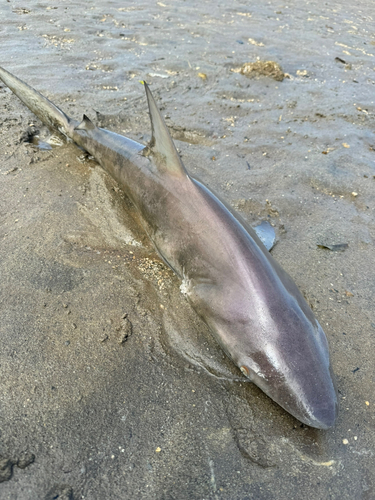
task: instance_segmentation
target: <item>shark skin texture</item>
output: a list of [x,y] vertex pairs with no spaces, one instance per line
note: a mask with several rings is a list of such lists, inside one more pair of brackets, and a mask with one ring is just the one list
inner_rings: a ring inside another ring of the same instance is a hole
[[140,213],[144,228],[162,258],[182,280],[181,288],[192,306],[210,328],[217,341],[245,376],[288,412],[304,424],[320,429],[328,429],[334,425],[338,414],[338,399],[331,367],[326,336],[299,290],[291,278],[272,257],[251,227],[235,212],[201,182],[189,175],[180,158],[147,84],[145,86],[152,128],[152,140],[145,146],[123,136],[95,126],[85,114],[81,122],[72,119],[39,93],[1,67],[0,78],[47,126],[57,129],[91,154],[108,173],[116,180]]

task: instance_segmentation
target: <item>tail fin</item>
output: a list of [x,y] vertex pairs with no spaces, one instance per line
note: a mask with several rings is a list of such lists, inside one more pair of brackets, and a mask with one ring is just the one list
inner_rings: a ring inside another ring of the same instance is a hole
[[0,67],[0,78],[19,98],[43,123],[50,127],[57,128],[60,132],[69,137],[71,136],[72,125],[71,120],[68,116],[45,97],[28,85],[4,69]]

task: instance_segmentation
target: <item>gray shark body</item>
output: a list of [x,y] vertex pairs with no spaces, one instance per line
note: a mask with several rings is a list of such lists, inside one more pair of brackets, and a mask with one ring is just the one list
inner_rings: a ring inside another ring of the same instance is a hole
[[145,146],[118,134],[97,127],[85,116],[81,123],[71,119],[44,97],[19,79],[0,68],[0,78],[45,124],[55,127],[94,156],[102,166],[121,186],[141,214],[145,230],[163,259],[183,281],[182,289],[193,307],[208,325],[224,350],[244,374],[277,403],[302,422],[316,428],[327,429],[335,423],[338,409],[337,396],[332,377],[326,336],[293,280],[276,262],[261,242],[253,229],[203,184],[189,175],[182,163],[149,89],[145,84],[152,126],[152,138],[149,146]]

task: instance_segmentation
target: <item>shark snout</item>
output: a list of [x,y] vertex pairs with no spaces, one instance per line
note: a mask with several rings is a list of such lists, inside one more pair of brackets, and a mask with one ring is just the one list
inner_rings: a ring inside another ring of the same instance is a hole
[[321,371],[310,373],[308,377],[303,377],[299,380],[295,378],[290,382],[285,384],[279,395],[280,399],[276,401],[295,417],[302,422],[312,427],[324,430],[333,427],[336,421],[338,414],[338,400],[337,393],[333,378],[329,369],[325,371],[324,367],[320,367]]
[[304,406],[308,409],[305,420],[301,417],[300,420],[310,426],[324,430],[333,427],[337,419],[339,406],[337,392],[331,370],[328,370],[328,373],[323,377],[317,377],[317,384],[310,386],[313,392],[310,392],[311,396],[311,403],[307,402]]
[[334,426],[337,418],[338,412],[338,405],[337,400],[332,400],[328,401],[324,407],[320,408],[314,410],[313,416],[314,418],[310,421],[306,422],[309,426],[324,430],[328,429]]

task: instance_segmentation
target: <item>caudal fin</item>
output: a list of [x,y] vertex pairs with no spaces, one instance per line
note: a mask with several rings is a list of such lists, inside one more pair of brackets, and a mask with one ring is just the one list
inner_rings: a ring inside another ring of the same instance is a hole
[[0,67],[0,78],[39,119],[49,127],[56,128],[62,133],[70,137],[72,126],[71,119],[62,111],[45,97],[28,85],[4,69]]

